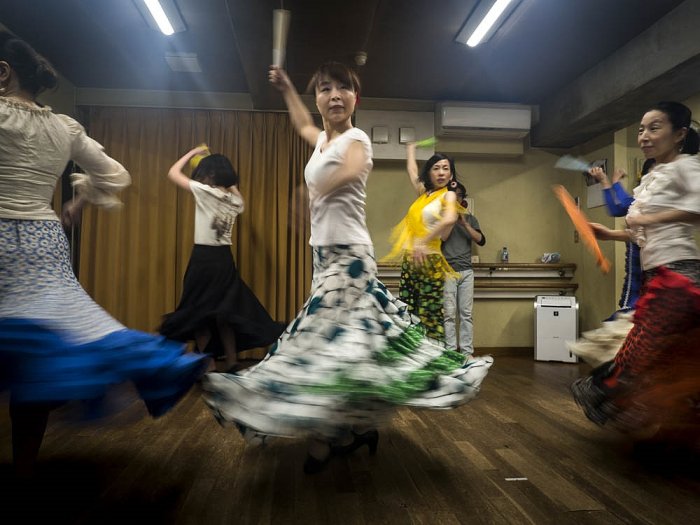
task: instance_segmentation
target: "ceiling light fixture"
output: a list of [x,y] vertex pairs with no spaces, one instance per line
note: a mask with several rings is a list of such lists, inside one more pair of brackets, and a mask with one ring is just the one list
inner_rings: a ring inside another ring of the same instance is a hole
[[166,35],[171,35],[175,32],[173,27],[163,9],[158,0],[143,0],[162,33]]
[[169,36],[178,32],[184,31],[186,27],[179,12],[174,0],[134,0],[135,5],[144,17],[148,25],[155,29],[160,30],[164,35]]
[[476,47],[479,43],[486,42],[495,33],[499,26],[496,22],[505,20],[518,4],[518,1],[508,0],[481,0],[473,10],[460,31],[455,40],[471,47]]

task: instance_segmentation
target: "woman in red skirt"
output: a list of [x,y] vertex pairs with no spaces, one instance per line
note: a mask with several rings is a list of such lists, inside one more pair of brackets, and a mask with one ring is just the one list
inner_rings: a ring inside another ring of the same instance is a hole
[[601,425],[608,424],[635,437],[662,440],[679,438],[696,446],[700,433],[700,253],[693,235],[700,221],[700,159],[698,155],[698,132],[691,127],[691,111],[678,102],[661,102],[645,113],[639,127],[638,142],[645,157],[656,161],[652,171],[643,177],[634,194],[635,200],[626,216],[627,230],[611,230],[599,224],[592,224],[599,239],[631,240],[639,244],[644,275],[643,293],[637,304],[633,326],[614,359],[594,369],[590,376],[577,380],[572,387],[575,399],[583,408],[588,418]]

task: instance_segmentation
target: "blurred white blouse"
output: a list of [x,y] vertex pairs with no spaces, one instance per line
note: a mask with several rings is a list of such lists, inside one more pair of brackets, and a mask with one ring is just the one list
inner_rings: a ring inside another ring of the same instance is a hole
[[59,220],[51,206],[55,185],[71,159],[86,173],[75,173],[71,175],[72,183],[78,194],[97,206],[112,207],[122,204],[114,194],[131,183],[130,175],[120,163],[106,155],[102,146],[86,135],[84,128],[71,117],[53,113],[50,107],[40,107],[15,99],[0,96],[0,219]]

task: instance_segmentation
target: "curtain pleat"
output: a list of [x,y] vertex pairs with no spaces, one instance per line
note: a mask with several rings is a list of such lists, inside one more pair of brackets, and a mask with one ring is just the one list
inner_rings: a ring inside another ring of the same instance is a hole
[[167,178],[167,170],[180,156],[197,144],[207,143],[212,151],[227,155],[240,177],[240,190],[245,200],[245,210],[234,225],[232,251],[241,275],[274,319],[286,322],[292,320],[310,290],[312,263],[308,244],[309,228],[308,211],[300,194],[303,189],[303,168],[312,151],[295,133],[286,113],[166,109],[89,107],[84,109],[84,119],[90,135],[104,146],[109,155],[120,161],[132,173],[132,185],[121,194],[125,206],[116,212],[87,207],[83,214],[80,259],[80,282],[97,302],[128,327],[155,332],[163,315],[176,307],[182,290],[182,280],[193,245],[194,203],[191,195],[173,185]]

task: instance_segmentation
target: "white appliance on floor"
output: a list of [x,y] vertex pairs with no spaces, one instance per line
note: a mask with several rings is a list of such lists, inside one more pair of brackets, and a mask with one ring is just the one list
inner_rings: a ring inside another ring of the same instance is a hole
[[546,361],[577,362],[577,357],[569,351],[566,345],[566,341],[575,341],[578,333],[578,304],[574,296],[537,296],[534,304],[535,312],[535,360]]

